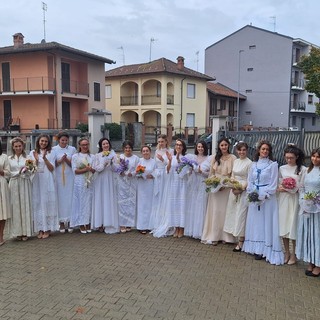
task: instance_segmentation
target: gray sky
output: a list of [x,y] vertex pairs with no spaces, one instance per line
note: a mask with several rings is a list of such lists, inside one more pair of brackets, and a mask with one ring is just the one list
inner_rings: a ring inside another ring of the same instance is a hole
[[[175,61],[177,56],[181,55],[185,57],[185,66],[204,73],[204,52],[205,48],[250,23],[254,26],[283,34],[295,38],[300,38],[320,46],[320,22],[319,18],[320,6],[319,0],[213,0],[44,0],[47,5],[46,18],[46,42],[55,41],[79,49],[103,56],[116,61],[116,65],[106,65],[106,70],[123,65],[124,57],[126,65],[131,64],[148,62],[150,54],[150,38],[156,39],[152,42],[151,59],[154,60],[163,57]],[[0,0],[0,47],[12,45],[12,35],[20,31],[25,37],[25,43],[39,43],[44,37],[42,1],[38,0]]]

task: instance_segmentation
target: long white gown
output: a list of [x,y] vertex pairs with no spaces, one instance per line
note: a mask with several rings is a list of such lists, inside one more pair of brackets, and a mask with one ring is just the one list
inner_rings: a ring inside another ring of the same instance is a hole
[[30,178],[30,174],[28,172],[20,174],[21,170],[25,165],[27,158],[22,155],[19,156],[15,155],[9,157],[10,173],[9,189],[12,196],[11,199],[12,216],[11,223],[11,236],[16,237],[24,235],[29,237],[32,236],[33,232],[32,205],[32,187]]
[[[121,153],[120,158],[129,161],[128,168],[124,176],[117,174],[118,188],[118,193],[117,197],[118,201],[119,223],[120,226],[131,227],[136,227],[136,196],[137,182],[134,176],[135,170],[137,166],[139,161],[139,157],[133,154],[133,155],[129,157],[123,156],[125,155]],[[134,175],[131,177],[127,176],[130,173]]]
[[[224,227],[224,231],[231,234],[236,237],[244,237],[245,233],[245,229],[248,207],[248,203],[246,199],[247,195],[245,191],[236,197],[230,189],[226,213],[226,217]],[[248,175],[252,162],[248,157],[244,159],[235,159],[234,163],[231,177],[240,182],[243,188],[245,190],[247,185],[247,181]]]
[[148,159],[140,158],[138,165],[145,166],[145,171],[143,175],[137,178],[137,230],[153,230],[154,223],[151,219],[151,214],[153,202],[154,179],[146,178],[146,175],[150,174],[153,175],[156,167],[156,163],[154,159]]
[[[208,177],[210,169],[210,156],[202,156],[204,157],[194,155],[194,159],[200,166],[195,166],[190,179],[190,183],[189,183],[191,191],[190,202],[190,209],[186,217],[186,222],[185,226],[184,235],[192,237],[196,239],[201,239],[206,211],[207,206],[208,194],[206,191],[206,185],[203,181]],[[199,174],[199,168],[203,171]]]
[[[166,155],[166,151],[171,152],[171,149],[165,149],[156,150],[154,158],[156,163],[156,168],[154,172],[154,182],[153,197],[151,215],[151,220],[153,223],[153,229],[158,228],[163,218],[163,212],[161,208],[166,200],[164,197],[165,193],[167,180],[168,176],[166,171],[166,167],[168,163],[168,160]],[[157,154],[161,155],[164,160],[162,161],[158,159]]]
[[[59,222],[67,223],[70,221],[72,206],[72,197],[70,196],[73,192],[74,180],[74,174],[71,167],[64,162],[63,163],[55,167],[55,178],[57,194],[58,208],[58,214]],[[58,145],[52,148],[58,162],[66,153],[68,159],[71,160],[72,156],[76,153],[76,149],[72,146],[67,145],[65,148],[62,148]]]
[[296,180],[296,187],[293,193],[292,191],[285,192],[279,192],[278,196],[279,210],[279,224],[280,236],[291,239],[296,240],[297,234],[297,227],[298,213],[300,208],[299,205],[299,195],[297,191],[301,184],[301,179],[306,169],[305,167],[301,167],[301,171],[298,176],[295,172],[296,172],[297,166],[290,166],[286,164],[279,168],[279,184],[281,184],[283,179],[290,177]]
[[264,158],[252,163],[248,178],[248,182],[247,193],[258,191],[259,195],[259,199],[263,201],[260,205],[253,203],[249,203],[246,226],[245,239],[242,251],[253,254],[263,255],[270,264],[280,265],[284,263],[284,255],[282,249],[281,240],[279,234],[279,225],[278,204],[276,196],[276,192],[278,184],[278,164],[266,158]]
[[[178,168],[179,164],[176,155],[172,156],[171,168],[169,173],[168,180],[167,188],[165,197],[166,201],[165,208],[165,213],[168,217],[168,221],[169,227],[179,227],[184,228],[185,226],[186,214],[187,216],[190,209],[189,203],[190,195],[188,192],[188,184],[190,176],[191,169],[182,170],[181,173],[177,173],[176,169]],[[184,155],[188,158],[193,158],[189,155]],[[181,159],[183,156],[180,156],[180,161]]]
[[[93,180],[93,176],[91,172],[87,172],[82,174],[75,174],[74,182],[74,186],[72,200],[72,210],[70,222],[70,227],[75,227],[89,224],[91,219],[92,207],[92,200]],[[94,155],[78,152],[72,156],[72,169],[74,173],[76,169],[79,169],[87,164],[92,165],[94,159]]]
[[0,220],[6,220],[10,218],[12,218],[11,217],[10,194],[6,177],[9,177],[10,173],[10,170],[9,163],[7,155],[1,153],[0,158],[0,167],[4,172],[4,176],[0,175]]
[[116,161],[116,154],[112,149],[107,157],[101,152],[95,155],[95,158],[93,164],[93,168],[97,171],[93,188],[92,211],[92,218],[91,222],[94,229],[103,226],[105,234],[112,234],[120,231],[118,209],[117,196],[116,177],[111,163]]
[[[32,205],[34,225],[34,232],[45,231],[54,231],[58,230],[58,221],[57,198],[55,186],[54,173],[49,171],[43,159],[43,154],[42,151],[39,155],[39,159],[38,163],[37,170],[34,175],[32,182]],[[55,154],[51,151],[46,157],[53,167],[55,166]],[[35,161],[34,150],[29,153],[29,158]]]
[[[319,267],[320,265],[320,210],[319,206],[314,210],[310,213],[304,212],[301,205],[298,220],[298,230],[296,248],[296,252],[297,258],[302,260],[305,262],[314,264]],[[305,174],[302,180],[302,188],[300,196],[300,202],[302,202],[303,197],[306,192],[320,192],[320,167],[315,166],[310,172]]]

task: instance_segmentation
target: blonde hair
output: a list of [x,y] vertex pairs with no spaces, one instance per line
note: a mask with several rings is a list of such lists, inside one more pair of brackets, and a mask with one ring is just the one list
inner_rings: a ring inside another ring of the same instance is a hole
[[10,158],[13,159],[15,155],[15,150],[14,152],[13,145],[16,143],[21,143],[23,147],[22,156],[25,157],[26,157],[25,146],[26,145],[24,141],[20,137],[16,137],[12,139],[11,138],[10,144],[11,142],[11,150],[12,154]]

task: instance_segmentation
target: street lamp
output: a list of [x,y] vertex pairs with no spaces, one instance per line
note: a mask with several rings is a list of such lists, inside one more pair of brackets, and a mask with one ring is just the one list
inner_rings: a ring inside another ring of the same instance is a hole
[[237,99],[237,122],[236,131],[239,131],[239,118],[240,120],[239,112],[240,96],[240,67],[241,57],[241,53],[245,51],[243,50],[239,50],[238,55],[238,82]]

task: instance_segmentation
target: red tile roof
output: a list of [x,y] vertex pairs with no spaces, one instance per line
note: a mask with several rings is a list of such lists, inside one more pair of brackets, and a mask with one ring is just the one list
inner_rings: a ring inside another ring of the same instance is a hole
[[[211,82],[207,82],[207,90],[216,95],[234,98],[237,98],[238,94],[238,92],[228,87],[217,82],[218,83]],[[242,100],[246,100],[246,96],[241,94],[240,93],[239,98]]]
[[15,46],[0,47],[0,55],[11,54],[31,52],[39,51],[43,51],[58,50],[66,52],[75,54],[110,64],[115,63],[115,62],[107,58],[97,55],[84,51],[73,48],[56,42],[44,42],[40,43],[34,43],[36,44],[27,43],[23,44],[16,48],[13,47]]
[[136,64],[130,65],[126,65],[110,70],[105,73],[106,78],[113,77],[122,77],[134,75],[139,75],[159,73],[166,73],[197,78],[209,81],[214,79],[211,77],[202,73],[193,70],[186,67],[184,67],[180,70],[178,67],[177,63],[174,62],[165,58],[160,58],[160,59],[152,61],[148,63]]

